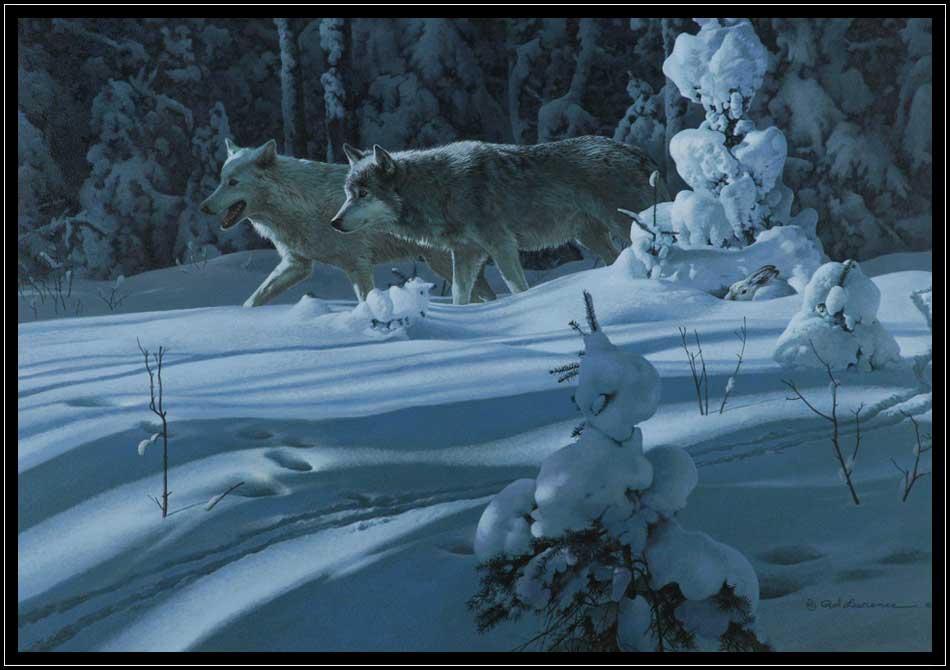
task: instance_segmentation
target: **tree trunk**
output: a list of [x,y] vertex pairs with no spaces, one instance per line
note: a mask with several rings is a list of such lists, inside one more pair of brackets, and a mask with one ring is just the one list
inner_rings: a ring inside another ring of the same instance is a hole
[[303,94],[300,84],[300,64],[298,48],[292,28],[288,19],[275,17],[274,21],[278,30],[281,64],[282,111],[283,118],[284,138],[283,152],[288,155],[299,156],[306,153],[307,143]]
[[326,161],[332,163],[344,160],[342,146],[346,138],[345,90],[343,72],[347,71],[346,64],[349,50],[348,29],[344,18],[323,18],[320,28],[320,42],[326,58],[327,68],[320,79],[324,89],[325,115],[325,125],[327,138]]

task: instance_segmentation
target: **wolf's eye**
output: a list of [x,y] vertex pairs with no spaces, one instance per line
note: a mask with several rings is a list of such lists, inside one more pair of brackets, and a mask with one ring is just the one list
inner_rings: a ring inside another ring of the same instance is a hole
[[357,191],[357,197],[360,198],[364,198],[368,196],[368,190],[365,188],[359,188]]
[[228,185],[231,186],[235,186],[238,184],[238,180],[231,178],[230,180],[229,178]]

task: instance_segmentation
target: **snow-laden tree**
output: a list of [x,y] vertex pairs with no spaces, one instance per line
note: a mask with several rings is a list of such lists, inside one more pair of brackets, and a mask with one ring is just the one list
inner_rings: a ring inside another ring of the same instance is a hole
[[642,356],[616,348],[599,327],[590,295],[585,292],[589,333],[581,330],[586,348],[581,362],[553,370],[562,379],[579,378],[574,398],[585,420],[575,431],[577,441],[551,454],[542,462],[537,478],[516,480],[494,497],[484,512],[476,529],[475,548],[482,574],[481,589],[470,602],[482,630],[527,612],[539,615],[540,633],[525,646],[561,651],[675,651],[702,648],[730,650],[765,650],[753,631],[760,589],[753,567],[742,554],[701,532],[684,529],[676,519],[698,481],[697,469],[685,450],[671,445],[644,452],[642,432],[637,425],[655,413],[660,400],[660,379],[654,367]]
[[500,103],[503,83],[497,71],[504,55],[489,47],[495,40],[495,25],[489,22],[460,19],[357,19],[352,21],[352,61],[359,64],[355,92],[358,142],[365,147],[377,143],[389,148],[429,147],[461,139],[481,139],[487,141],[504,141],[509,138],[506,116]]
[[749,116],[750,105],[765,76],[768,56],[751,23],[744,19],[701,19],[699,34],[681,33],[663,66],[664,74],[673,81],[683,96],[703,106],[706,118],[698,129],[683,129],[672,138],[670,148],[678,173],[691,189],[678,193],[670,212],[671,223],[683,241],[693,245],[733,246],[751,244],[758,232],[775,226],[793,223],[812,230],[817,220],[814,210],[804,210],[792,218],[793,193],[781,180],[788,147],[784,133],[774,126],[759,131]]
[[220,170],[227,158],[225,140],[233,137],[227,112],[222,102],[217,102],[210,109],[207,123],[195,129],[191,138],[191,169],[183,199],[183,209],[178,220],[178,230],[173,253],[176,262],[183,264],[215,257],[221,254],[260,246],[260,239],[249,226],[241,226],[222,232],[216,218],[200,211],[199,205],[218,185]]
[[827,364],[832,369],[855,369],[863,371],[878,369],[900,361],[900,349],[896,341],[883,327],[877,319],[877,312],[880,305],[880,291],[873,281],[864,274],[856,261],[848,260],[843,263],[835,262],[826,263],[816,270],[804,292],[802,306],[779,338],[774,355],[776,361],[790,367],[823,367]]
[[188,175],[179,164],[189,158],[193,120],[190,110],[179,102],[152,89],[153,76],[143,72],[127,81],[111,81],[95,98],[92,108],[92,128],[98,135],[98,142],[91,147],[87,156],[92,171],[80,190],[79,200],[82,210],[78,215],[64,218],[59,225],[71,266],[82,269],[90,276],[106,278],[166,265],[173,255],[178,219],[184,205],[181,195],[186,185],[172,175]]
[[68,206],[66,177],[54,154],[51,138],[57,135],[62,127],[59,117],[60,100],[66,91],[50,74],[51,61],[48,53],[43,49],[18,42],[17,181],[17,212],[18,270],[34,277],[43,276],[52,269],[50,259],[55,260],[58,253],[48,236],[39,229],[47,224],[51,216],[62,213]]
[[932,25],[931,19],[814,19],[761,19],[755,23],[772,53],[764,90],[756,102],[755,117],[779,125],[788,131],[789,157],[784,178],[795,190],[801,203],[820,212],[819,234],[832,257],[865,259],[893,249],[928,248],[932,245]]
[[322,74],[320,79],[324,94],[324,125],[327,134],[326,145],[326,161],[331,163],[342,161],[344,157],[342,146],[346,138],[346,91],[343,74],[347,49],[347,36],[345,20],[341,18],[323,18],[319,25],[320,44],[325,56],[327,68]]
[[[636,71],[628,67],[626,91],[630,101],[626,111],[613,133],[613,139],[619,142],[637,146],[643,149],[661,166],[665,166],[667,162],[668,111],[665,106],[666,86],[659,67],[655,72],[644,65],[648,62],[656,62],[661,58],[663,42],[659,22],[640,19],[630,19],[628,39],[632,41],[629,55],[625,60],[628,66],[638,64]],[[676,99],[682,100],[684,109],[687,103],[675,91]]]

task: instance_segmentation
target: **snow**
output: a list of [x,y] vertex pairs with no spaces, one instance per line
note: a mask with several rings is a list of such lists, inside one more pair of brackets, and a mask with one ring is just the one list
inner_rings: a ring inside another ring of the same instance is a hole
[[[459,307],[435,294],[424,317],[398,337],[327,327],[326,317],[345,318],[355,308],[345,276],[323,268],[271,306],[237,307],[276,263],[274,252],[244,252],[211,259],[199,272],[175,268],[126,277],[121,289],[130,295],[114,314],[93,296],[105,283],[76,280],[86,316],[54,314],[48,302],[38,321],[22,301],[18,328],[18,649],[111,650],[509,650],[530,637],[538,624],[529,616],[481,636],[464,602],[477,590],[475,540],[483,512],[493,496],[519,480],[537,477],[546,458],[570,445],[578,418],[573,383],[558,385],[545,371],[572,360],[581,345],[566,321],[583,318],[582,288],[592,292],[601,328],[620,354],[643,358],[659,373],[663,391],[656,413],[639,423],[636,448],[609,447],[626,452],[623,465],[643,480],[648,466],[655,509],[675,509],[688,494],[689,505],[674,514],[684,533],[704,532],[745,555],[759,576],[758,628],[780,650],[891,650],[931,649],[931,489],[929,478],[919,481],[905,504],[895,498],[898,475],[888,459],[907,461],[913,429],[899,410],[910,412],[930,432],[932,396],[918,387],[908,360],[931,347],[931,330],[908,296],[932,285],[929,254],[910,254],[860,264],[881,293],[876,319],[893,333],[906,364],[859,374],[843,373],[839,392],[843,412],[865,402],[856,508],[836,478],[827,425],[799,403],[787,402],[779,378],[787,373],[771,357],[781,332],[802,306],[800,293],[768,301],[724,302],[689,284],[632,277],[623,264],[589,270],[590,263],[532,276],[533,289],[497,302]],[[135,340],[169,347],[163,371],[168,412],[170,514],[165,520],[147,496],[161,492],[161,459],[133,448],[160,428],[147,408],[147,380]],[[725,413],[700,418],[677,326],[700,331],[715,402],[735,368],[735,330],[746,316],[750,341]],[[653,484],[664,469],[686,461],[666,449],[684,449],[698,468],[698,484],[660,489]],[[795,370],[793,379],[822,409],[827,405],[827,380],[819,370]],[[895,612],[865,607],[848,615],[820,603],[850,598],[917,605]],[[723,553],[730,577],[743,581],[739,563]],[[206,512],[206,503],[240,481],[246,482]],[[524,526],[510,525],[505,541],[524,541]],[[622,458],[586,437],[611,465]],[[377,286],[394,280],[387,268],[379,268]],[[551,490],[572,484],[544,476]]]
[[532,538],[528,516],[534,508],[534,500],[535,480],[531,479],[520,479],[511,483],[494,497],[483,513],[476,530],[474,545],[475,554],[482,560],[487,560],[498,553],[519,554],[528,552]]
[[[624,250],[614,266],[626,268],[632,277],[648,277],[658,280],[662,279],[706,291],[714,295],[724,296],[732,285],[766,265],[773,265],[779,272],[779,277],[797,291],[803,291],[812,275],[826,258],[819,243],[804,229],[795,225],[782,226],[761,232],[754,243],[746,247],[720,249],[702,245],[696,246],[672,246],[663,258],[649,254],[648,237],[635,224],[631,226],[632,246]],[[648,212],[640,215],[644,219]]]
[[896,341],[883,327],[876,318],[881,301],[881,291],[873,281],[864,274],[855,261],[845,263],[829,262],[817,269],[805,289],[801,309],[793,318],[777,343],[775,359],[784,365],[792,367],[806,365],[824,367],[823,361],[835,369],[854,367],[861,370],[877,369],[900,361],[900,348]]

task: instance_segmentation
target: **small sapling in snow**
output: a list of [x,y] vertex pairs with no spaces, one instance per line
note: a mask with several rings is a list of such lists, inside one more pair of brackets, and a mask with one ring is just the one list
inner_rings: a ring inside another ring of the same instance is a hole
[[161,498],[150,495],[148,497],[156,503],[161,510],[163,519],[168,516],[168,499],[171,493],[168,489],[168,434],[167,411],[164,405],[164,390],[162,377],[164,357],[168,350],[160,345],[157,352],[151,353],[142,346],[141,342],[137,339],[138,347],[143,356],[146,371],[149,378],[149,390],[150,394],[148,408],[161,420],[162,432],[155,433],[138,444],[138,454],[143,457],[148,447],[161,437],[163,448],[163,488]]
[[924,439],[928,442],[928,446],[924,446],[921,436],[918,421],[911,415],[902,411],[902,415],[913,423],[915,435],[915,442],[913,450],[914,462],[911,469],[902,468],[892,457],[891,461],[894,466],[902,475],[899,488],[902,502],[906,502],[913,486],[920,479],[930,473],[920,469],[921,455],[932,450],[932,437],[928,434]]
[[809,410],[832,424],[832,435],[831,439],[834,453],[839,465],[839,476],[846,485],[855,505],[860,505],[860,501],[855,489],[853,478],[853,471],[861,442],[860,414],[864,407],[863,402],[857,410],[851,411],[855,418],[855,440],[853,449],[849,457],[845,457],[840,439],[841,434],[838,413],[838,390],[841,384],[839,379],[835,377],[830,365],[822,359],[812,343],[814,355],[823,364],[830,381],[829,385],[832,401],[830,411],[826,413],[820,410],[803,395],[794,382],[784,379],[780,381],[796,395],[786,400],[799,400],[804,403]]

